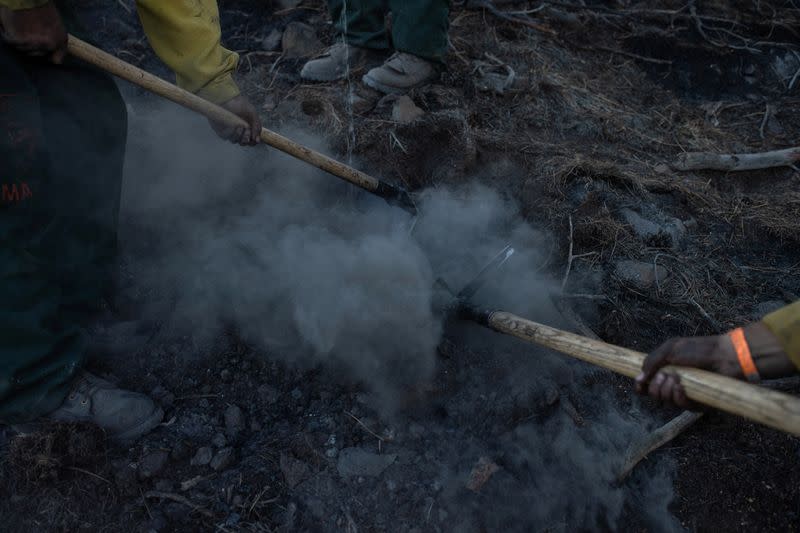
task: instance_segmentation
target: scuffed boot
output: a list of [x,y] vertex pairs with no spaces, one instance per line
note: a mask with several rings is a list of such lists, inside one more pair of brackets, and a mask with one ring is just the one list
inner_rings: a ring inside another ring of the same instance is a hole
[[381,57],[380,52],[339,42],[330,47],[320,56],[307,62],[302,69],[300,75],[303,80],[324,82],[340,80],[345,78],[347,71],[348,61],[351,72],[365,67],[369,61],[379,61]]
[[145,395],[121,389],[109,382],[86,372],[78,378],[62,406],[47,416],[50,420],[64,422],[85,422],[94,424],[105,430],[111,439],[123,442],[132,441],[148,433],[160,423],[163,417],[163,410]]
[[438,69],[436,64],[432,62],[408,53],[398,52],[388,59],[382,66],[372,69],[363,77],[363,81],[367,86],[387,94],[402,94],[413,88],[421,86],[433,80],[438,74]]

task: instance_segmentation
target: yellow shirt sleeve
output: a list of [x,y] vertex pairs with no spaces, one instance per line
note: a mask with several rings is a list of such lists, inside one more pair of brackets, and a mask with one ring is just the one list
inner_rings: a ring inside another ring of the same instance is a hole
[[797,301],[776,311],[765,316],[762,320],[769,329],[778,337],[787,353],[800,371],[800,301]]
[[42,6],[48,3],[51,0],[0,0],[0,7],[5,7],[14,10],[29,9]]
[[222,103],[240,94],[239,89],[232,76],[238,65],[238,55],[222,47],[218,5],[216,0],[137,0],[137,9],[145,32],[154,52],[176,73],[177,85],[215,103]]

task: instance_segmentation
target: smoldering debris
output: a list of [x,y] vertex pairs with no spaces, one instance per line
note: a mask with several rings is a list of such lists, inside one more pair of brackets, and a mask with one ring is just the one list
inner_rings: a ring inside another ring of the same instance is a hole
[[[437,351],[444,328],[433,304],[435,278],[441,276],[450,287],[461,288],[502,247],[513,243],[518,253],[477,295],[478,302],[562,326],[548,296],[556,285],[541,273],[548,237],[523,221],[513,203],[495,190],[474,184],[423,191],[418,222],[410,235],[408,215],[368,196],[352,204],[346,185],[275,152],[222,145],[197,119],[167,107],[158,111],[158,128],[151,113],[132,121],[131,128],[149,131],[149,137],[132,134],[123,202],[125,267],[142,313],[163,323],[161,335],[193,338],[196,356],[206,355],[209,343],[231,329],[267,356],[303,365],[324,365],[373,392],[375,415],[407,428],[417,415],[397,411],[402,391],[417,384],[437,381]],[[667,509],[671,492],[668,463],[660,462],[624,487],[612,487],[617,465],[629,443],[650,423],[646,415],[628,413],[614,398],[583,386],[588,367],[470,325],[455,326],[459,337],[476,352],[473,360],[449,361],[448,376],[458,385],[438,406],[439,417],[426,416],[424,435],[397,434],[397,461],[388,466],[371,494],[405,512],[435,486],[442,529],[463,531],[598,528],[613,528],[632,500],[655,529],[675,528]],[[497,467],[474,491],[464,487],[480,458]],[[580,428],[564,407],[577,399],[589,422]],[[291,489],[300,500],[322,481],[314,478]],[[291,136],[320,150],[320,141],[295,130]],[[339,503],[322,500],[314,493],[314,506],[336,512]],[[354,490],[345,480],[329,480],[338,495]],[[190,365],[193,351],[187,344],[183,358]],[[406,504],[397,503],[398,494],[407,494]]]
[[[158,239],[151,250],[135,252],[134,276],[146,287],[151,301],[170,306],[149,311],[167,318],[170,332],[213,338],[224,328],[234,327],[242,337],[278,355],[346,366],[357,380],[374,384],[377,391],[391,390],[394,384],[416,383],[430,377],[442,324],[433,307],[434,272],[454,287],[464,284],[494,254],[512,240],[523,253],[516,257],[508,277],[525,290],[494,280],[480,295],[494,303],[526,312],[544,305],[547,281],[532,274],[542,260],[536,251],[544,237],[522,221],[513,206],[496,192],[478,185],[426,191],[421,202],[421,215],[412,236],[406,214],[365,197],[359,206],[347,206],[346,186],[275,153],[268,155],[221,144],[202,129],[185,126],[195,121],[172,109],[158,114],[174,117],[172,123],[162,121],[158,133],[129,164],[125,200],[125,215]],[[143,184],[142,175],[153,181]]]

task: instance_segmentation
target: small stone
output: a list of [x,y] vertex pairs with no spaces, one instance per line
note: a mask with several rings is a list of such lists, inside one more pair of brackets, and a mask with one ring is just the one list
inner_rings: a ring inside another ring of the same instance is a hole
[[356,476],[377,477],[397,459],[397,454],[387,454],[381,455],[369,452],[361,448],[352,447],[343,449],[339,453],[339,458],[337,466],[337,470],[342,477],[354,477]]
[[236,405],[233,404],[228,406],[224,414],[224,419],[226,431],[229,435],[235,435],[245,427],[245,420],[241,409]]
[[268,405],[276,403],[279,396],[278,390],[271,386],[266,384],[262,384],[262,385],[258,387],[257,392],[260,401]]
[[220,449],[217,453],[216,453],[210,463],[211,468],[216,471],[220,471],[229,467],[233,462],[235,458],[235,450],[231,447]]
[[152,390],[150,394],[151,398],[165,406],[170,406],[174,404],[175,399],[175,395],[169,391],[164,388],[163,386],[159,385]]
[[170,454],[170,458],[175,461],[180,461],[184,460],[189,457],[191,448],[189,442],[184,440],[177,441]]
[[221,433],[216,433],[218,434],[215,434],[211,441],[211,443],[214,447],[221,448],[225,447],[227,443],[227,441],[225,435]]
[[325,452],[326,457],[330,458],[332,459],[337,457],[338,453],[338,449],[336,448],[327,448]]
[[213,453],[212,448],[208,447],[200,447],[197,451],[192,459],[190,463],[193,466],[203,466],[208,465],[211,461],[213,457]]
[[474,492],[478,492],[500,468],[500,467],[487,457],[483,456],[478,461],[474,467],[466,484],[466,488]]
[[392,111],[392,120],[402,124],[408,124],[418,119],[425,114],[423,110],[417,106],[408,95],[401,95],[395,102]]
[[662,282],[668,277],[669,273],[666,268],[660,265],[656,266],[652,263],[630,260],[619,260],[615,265],[615,273],[623,280],[629,282],[643,289],[651,287],[657,279]]
[[280,469],[284,477],[286,483],[289,488],[292,489],[311,475],[310,467],[305,463],[286,454],[281,454],[279,462]]
[[232,380],[232,374],[230,370],[228,369],[223,369],[220,373],[220,379],[224,382],[229,384]]
[[303,394],[301,390],[298,388],[296,388],[291,391],[291,396],[295,401],[299,401],[303,398]]
[[661,245],[665,244],[673,248],[677,247],[680,241],[686,232],[686,225],[679,219],[661,214],[655,215],[656,221],[644,217],[638,213],[628,208],[624,208],[620,212],[626,223],[630,225],[636,235],[645,242],[656,245]]
[[380,98],[380,93],[374,92],[376,93],[371,94],[364,90],[357,92],[353,91],[349,98],[352,111],[356,114],[365,114],[372,110],[376,105]]
[[140,479],[147,479],[152,477],[159,473],[164,468],[168,461],[169,457],[169,452],[166,450],[156,450],[151,452],[141,459],[137,471]]
[[180,490],[184,492],[196,487],[199,483],[205,479],[203,476],[195,476],[195,477],[185,481],[181,482],[180,486]]
[[278,50],[281,46],[283,32],[276,28],[275,27],[262,41],[262,49],[266,51],[274,51]]
[[173,490],[174,486],[172,481],[167,479],[159,479],[155,484],[155,489],[159,491],[166,492],[170,492]]
[[322,44],[319,40],[313,27],[300,22],[291,22],[287,26],[282,36],[282,47],[285,58],[292,59],[308,57],[316,54],[322,48]]

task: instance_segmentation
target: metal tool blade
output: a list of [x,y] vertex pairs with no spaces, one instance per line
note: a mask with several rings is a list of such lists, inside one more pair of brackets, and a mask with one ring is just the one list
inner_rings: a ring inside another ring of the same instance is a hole
[[486,264],[476,277],[465,286],[456,296],[458,300],[469,300],[485,283],[493,272],[501,266],[515,253],[515,249],[511,245],[507,245],[504,249],[493,258],[490,262]]

